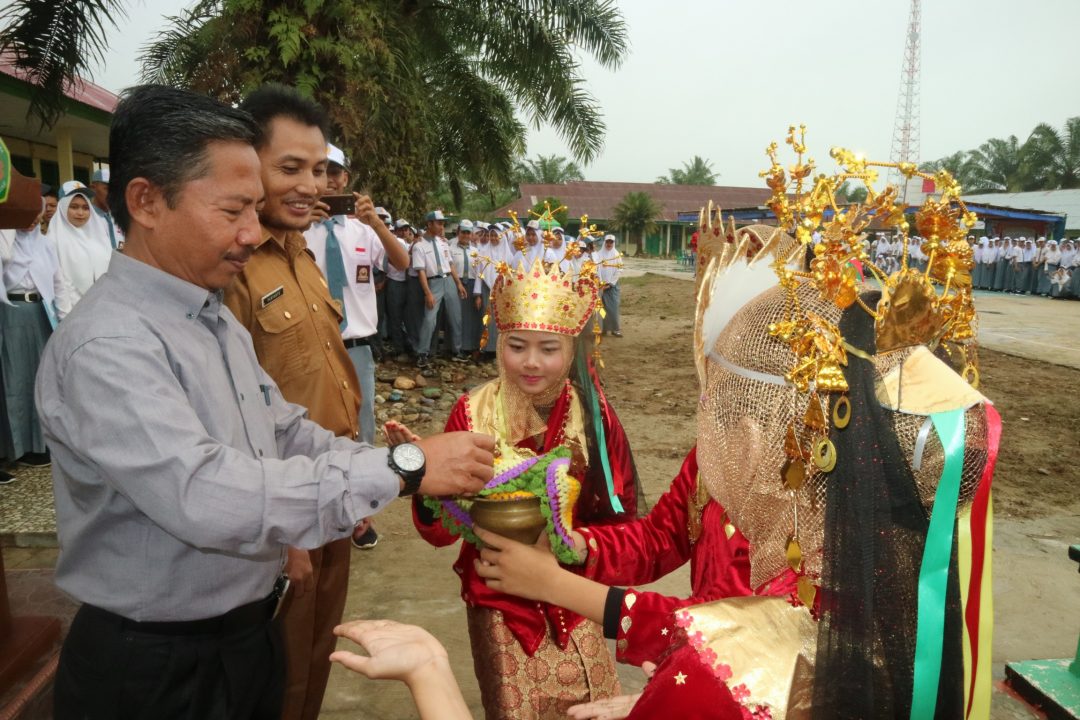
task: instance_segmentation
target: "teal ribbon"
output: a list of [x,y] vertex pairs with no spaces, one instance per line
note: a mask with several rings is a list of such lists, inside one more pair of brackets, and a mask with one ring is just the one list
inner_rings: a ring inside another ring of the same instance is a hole
[[942,662],[946,596],[956,514],[965,446],[965,410],[960,409],[930,415],[942,444],[945,456],[943,471],[936,492],[919,575],[917,627],[911,711],[910,720],[932,720],[935,714]]
[[591,401],[594,427],[597,438],[600,459],[612,508],[615,513],[623,513],[624,509],[619,498],[615,492],[606,443],[606,435],[603,424],[603,420],[600,408],[598,393],[594,391],[589,393]]

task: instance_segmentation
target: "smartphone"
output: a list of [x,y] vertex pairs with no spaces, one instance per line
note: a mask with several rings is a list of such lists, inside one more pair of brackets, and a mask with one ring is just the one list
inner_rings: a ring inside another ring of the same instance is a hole
[[355,197],[351,194],[344,194],[340,195],[329,195],[321,197],[320,201],[330,206],[328,212],[331,216],[340,215],[348,215],[350,216],[355,214]]

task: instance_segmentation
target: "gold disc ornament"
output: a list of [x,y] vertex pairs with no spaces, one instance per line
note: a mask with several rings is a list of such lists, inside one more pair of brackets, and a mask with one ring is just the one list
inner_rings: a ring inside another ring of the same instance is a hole
[[837,453],[834,445],[826,436],[816,441],[813,448],[813,463],[823,472],[831,472],[835,467],[837,459]]
[[850,402],[846,395],[840,395],[833,404],[832,415],[833,426],[839,429],[843,429],[847,427],[850,421],[852,412]]

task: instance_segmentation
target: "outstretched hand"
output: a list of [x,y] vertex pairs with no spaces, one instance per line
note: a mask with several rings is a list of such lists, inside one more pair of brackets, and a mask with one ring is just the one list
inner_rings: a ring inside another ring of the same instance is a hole
[[475,562],[477,574],[494,590],[536,601],[549,601],[548,592],[557,581],[559,573],[564,572],[551,550],[547,534],[543,532],[535,545],[526,545],[476,526],[473,530],[484,545],[480,552],[480,559]]
[[422,438],[413,432],[405,425],[395,420],[389,420],[384,424],[383,431],[388,446],[392,447],[404,443],[415,443]]
[[[575,705],[567,709],[567,716],[576,720],[619,720],[628,717],[637,701],[643,693],[628,695],[621,695],[592,702]],[[641,667],[647,679],[651,679],[655,672],[656,664],[646,661]]]
[[424,673],[440,663],[449,661],[447,652],[438,640],[425,630],[417,626],[398,623],[390,620],[359,620],[334,627],[334,634],[352,640],[368,652],[368,657],[348,651],[335,651],[330,656],[330,660],[372,679],[393,679],[411,683],[418,681]]
[[633,695],[621,695],[587,703],[575,705],[567,709],[567,716],[576,720],[619,720],[628,717],[638,699],[641,697],[641,692]]

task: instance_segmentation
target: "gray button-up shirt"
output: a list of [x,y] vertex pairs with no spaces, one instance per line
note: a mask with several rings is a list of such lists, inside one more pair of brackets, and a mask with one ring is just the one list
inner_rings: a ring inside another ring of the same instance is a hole
[[220,302],[220,296],[131,258],[115,253],[107,274],[97,281],[49,340],[37,375],[36,402],[51,456],[60,551],[56,572],[57,585],[76,599],[138,621],[175,621],[211,617],[268,595],[281,568],[286,544],[311,549],[349,534],[354,525],[396,497],[400,481],[387,465],[387,451],[337,437],[306,418],[306,409],[285,401],[271,378],[258,365],[249,334]]

